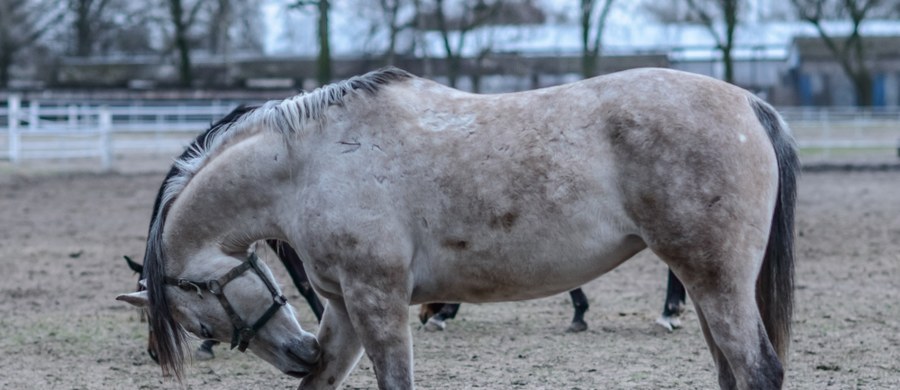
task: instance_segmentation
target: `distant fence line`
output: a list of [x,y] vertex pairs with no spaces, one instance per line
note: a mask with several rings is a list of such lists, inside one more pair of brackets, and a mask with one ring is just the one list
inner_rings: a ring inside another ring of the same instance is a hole
[[[76,103],[34,100],[25,102],[19,95],[10,95],[4,105],[0,105],[0,160],[8,160],[15,164],[31,159],[99,158],[102,169],[111,169],[116,155],[159,153],[175,155],[198,134],[237,106],[237,101],[215,100],[168,101],[148,101],[138,100]],[[900,149],[900,107],[862,109],[854,107],[838,108],[824,108],[786,107],[779,110],[790,125],[801,149],[819,150],[827,154],[836,149]]]

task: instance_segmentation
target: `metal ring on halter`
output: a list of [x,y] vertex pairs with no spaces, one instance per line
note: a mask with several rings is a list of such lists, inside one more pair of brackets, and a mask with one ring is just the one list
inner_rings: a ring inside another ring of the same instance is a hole
[[207,282],[207,290],[211,293],[215,295],[223,294],[222,293],[222,287],[217,280],[211,280]]

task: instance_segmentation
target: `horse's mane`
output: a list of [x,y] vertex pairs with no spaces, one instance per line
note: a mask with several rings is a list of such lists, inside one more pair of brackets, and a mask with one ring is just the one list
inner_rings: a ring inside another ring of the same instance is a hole
[[[258,107],[240,106],[214,124],[206,131],[198,136],[175,161],[163,182],[155,200],[148,235],[148,239],[143,264],[149,299],[148,307],[150,328],[156,335],[156,348],[159,362],[164,374],[173,374],[179,381],[182,376],[184,354],[185,332],[176,322],[169,307],[165,294],[165,253],[162,246],[163,228],[170,206],[198,171],[226,141],[253,128],[260,127],[288,134],[298,134],[312,122],[321,121],[327,108],[333,105],[343,105],[348,94],[355,91],[361,91],[374,96],[381,87],[395,81],[411,78],[412,74],[397,68],[389,67],[323,87],[306,94],[301,94],[279,101],[270,101]],[[259,124],[263,126],[246,126]]]

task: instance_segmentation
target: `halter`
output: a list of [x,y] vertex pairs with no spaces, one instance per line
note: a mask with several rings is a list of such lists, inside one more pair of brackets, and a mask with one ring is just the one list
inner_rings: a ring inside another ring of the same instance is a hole
[[[195,281],[165,277],[165,284],[175,286],[185,290],[195,290],[202,299],[202,291],[206,290],[216,296],[231,320],[233,327],[233,332],[231,344],[231,349],[237,347],[241,352],[245,351],[250,341],[257,333],[273,316],[280,308],[286,304],[286,298],[278,292],[274,284],[262,271],[257,263],[258,257],[252,252],[242,264],[235,267],[219,278],[206,281]],[[239,316],[227,299],[223,290],[225,285],[249,269],[252,269],[264,283],[273,297],[273,302],[267,310],[252,326],[248,326],[246,322]]]

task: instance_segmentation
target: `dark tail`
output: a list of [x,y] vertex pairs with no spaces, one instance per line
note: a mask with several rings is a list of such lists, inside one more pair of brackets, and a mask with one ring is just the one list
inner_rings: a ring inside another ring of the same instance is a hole
[[794,217],[797,189],[797,176],[800,170],[800,165],[794,141],[785,122],[772,106],[753,96],[749,101],[758,119],[767,132],[775,151],[779,174],[778,191],[768,244],[763,263],[757,282],[757,302],[768,337],[783,365],[785,364],[790,341],[794,285]]

